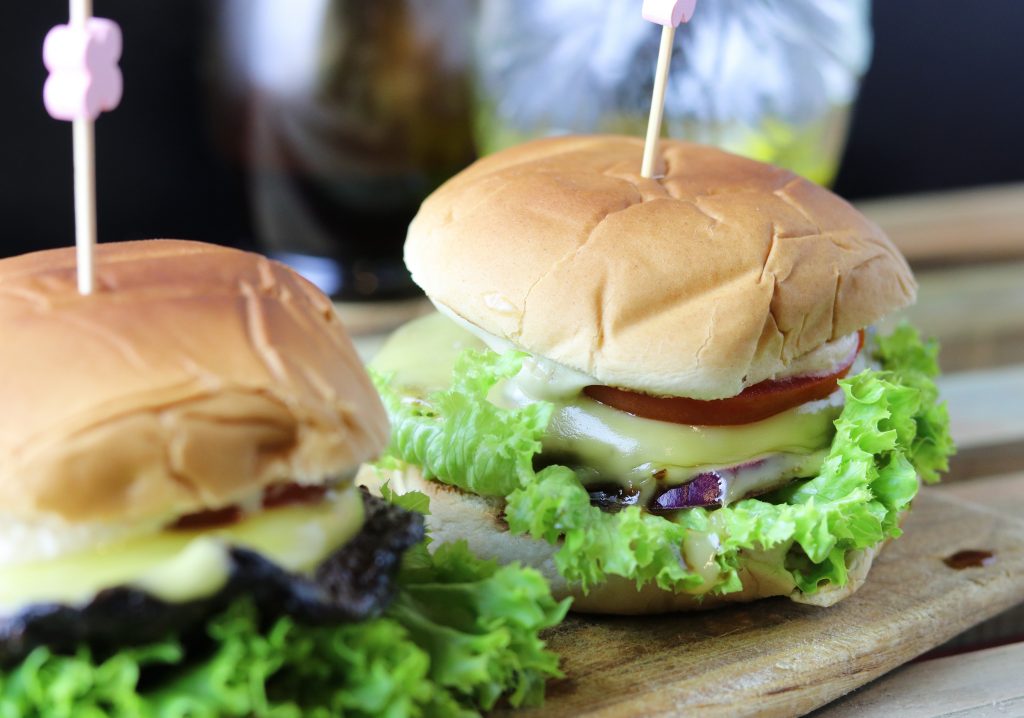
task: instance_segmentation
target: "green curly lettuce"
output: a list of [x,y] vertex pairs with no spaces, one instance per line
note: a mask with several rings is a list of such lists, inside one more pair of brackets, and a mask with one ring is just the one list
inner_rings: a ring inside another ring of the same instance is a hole
[[939,375],[938,357],[939,347],[935,340],[922,342],[918,334],[910,325],[902,324],[891,335],[877,338],[876,358],[886,367],[898,373],[902,382],[920,392],[921,396],[920,411],[915,416],[916,430],[912,443],[910,460],[924,481],[931,483],[939,480],[939,473],[948,471],[948,458],[956,452],[949,431],[949,419],[946,404],[939,401],[938,391],[933,379]]
[[828,456],[818,476],[794,484],[767,497],[743,500],[726,508],[681,510],[671,518],[649,514],[634,506],[612,514],[591,505],[589,495],[570,468],[552,465],[538,473],[532,470],[552,407],[540,401],[518,409],[499,408],[486,399],[496,384],[519,371],[523,355],[468,351],[459,358],[450,388],[415,400],[402,399],[400,390],[378,375],[376,380],[396,430],[390,451],[397,460],[423,467],[426,475],[475,493],[506,498],[509,530],[559,545],[554,559],[563,576],[587,589],[616,574],[641,585],[652,582],[664,589],[683,591],[702,585],[703,579],[688,569],[680,551],[690,531],[716,535],[719,545],[715,558],[721,573],[714,590],[722,594],[740,589],[740,551],[785,548],[785,565],[799,589],[811,594],[827,583],[845,585],[849,552],[867,549],[900,534],[899,520],[918,490],[918,476],[929,482],[937,479],[953,450],[945,405],[938,402],[936,344],[922,342],[914,329],[904,326],[878,341],[877,357],[884,366],[840,381],[846,400]]
[[922,413],[920,392],[903,383],[895,371],[867,371],[839,382],[845,394],[845,407],[835,423],[836,435],[818,476],[775,493],[769,500],[748,499],[718,511],[692,510],[685,520],[699,528],[708,523],[721,530],[722,544],[718,561],[732,581],[739,566],[739,551],[746,549],[765,550],[784,542],[793,542],[786,564],[800,590],[813,594],[822,584],[846,585],[847,552],[873,547],[883,540],[900,536],[899,519],[918,490],[917,470],[911,460],[916,418]]
[[443,718],[479,715],[477,710],[489,710],[504,695],[513,707],[541,703],[546,678],[561,676],[556,655],[547,650],[538,633],[562,621],[569,602],[555,602],[538,572],[512,565],[503,567],[472,557],[464,544],[443,545],[432,557],[422,543],[408,554],[400,579],[401,591],[382,618],[336,627],[309,627],[285,618],[263,622],[250,600],[241,600],[206,625],[207,645],[196,654],[178,638],[100,658],[83,649],[70,656],[55,655],[40,647],[12,670],[0,673],[0,718],[211,718],[253,716],[272,718],[386,717],[418,716]]
[[464,704],[491,709],[504,694],[512,706],[535,705],[542,701],[547,677],[561,676],[556,655],[548,651],[537,633],[562,621],[571,601],[554,602],[544,578],[537,572],[514,565],[498,566],[497,562],[481,560],[472,555],[464,542],[442,544],[433,555],[431,569],[424,574],[421,569],[409,568],[405,588],[389,610],[389,615],[401,623],[415,642],[430,655],[433,680],[447,688]]
[[645,512],[634,505],[616,513],[609,513],[591,505],[589,494],[571,470],[563,466],[551,466],[538,473],[533,480],[510,494],[507,501],[506,519],[512,532],[526,534],[553,544],[562,542],[554,557],[558,570],[567,580],[579,583],[584,590],[604,581],[609,573],[635,580],[638,587],[653,581],[663,589],[696,588],[703,580],[687,569],[680,552],[688,530],[685,526]]
[[[55,655],[40,647],[9,673],[0,674],[0,715],[4,718],[100,718],[214,718],[222,716],[264,716],[277,718],[347,714],[366,716],[444,715],[447,709],[464,710],[447,690],[430,679],[430,657],[410,639],[403,626],[391,619],[377,619],[356,625],[327,629],[309,629],[283,617],[264,630],[252,602],[241,600],[208,624],[207,633],[215,646],[211,655],[193,664],[186,663],[190,653],[181,641],[171,638],[160,644],[121,651],[104,660],[83,649],[73,656]],[[143,690],[142,678],[168,672],[174,676],[153,690]]]
[[425,400],[406,396],[388,388],[388,379],[370,371],[392,420],[392,435],[388,454],[419,466],[426,478],[439,478],[449,484],[482,496],[505,496],[533,477],[532,459],[541,449],[540,439],[550,420],[553,406],[546,402],[538,402],[516,411],[502,409],[487,401],[488,394],[499,382],[517,374],[526,355],[521,353],[498,354],[488,351],[466,350],[455,363],[451,388],[435,393]]

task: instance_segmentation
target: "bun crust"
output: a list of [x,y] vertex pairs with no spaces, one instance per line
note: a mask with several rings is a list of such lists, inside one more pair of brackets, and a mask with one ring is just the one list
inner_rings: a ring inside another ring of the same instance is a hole
[[486,157],[446,183],[424,202],[409,231],[404,257],[414,279],[438,305],[490,333],[595,378],[599,383],[656,394],[711,399],[734,396],[747,386],[785,374],[788,366],[826,343],[848,335],[915,300],[916,285],[905,260],[878,227],[838,196],[788,171],[703,146],[668,139],[659,144],[658,180],[639,177],[643,141],[630,137],[592,136],[541,139]]
[[0,505],[8,519],[115,522],[156,520],[237,503],[275,481],[318,483],[350,472],[384,448],[388,429],[385,411],[328,299],[290,269],[257,255],[196,242],[154,240],[98,245],[96,255],[96,293],[83,297],[76,292],[74,248],[39,252],[0,261],[0,324],[7,341],[0,358]]
[[744,587],[739,591],[722,595],[709,594],[699,598],[683,593],[675,594],[648,583],[639,592],[633,582],[614,575],[585,594],[576,586],[567,583],[557,570],[553,556],[558,547],[523,536],[510,534],[502,516],[504,507],[501,501],[470,494],[440,482],[424,480],[417,467],[408,467],[399,472],[382,472],[364,466],[356,480],[374,492],[385,481],[399,493],[414,490],[426,493],[430,500],[430,514],[425,518],[435,546],[464,539],[475,555],[505,563],[516,562],[533,567],[542,573],[549,583],[556,598],[573,596],[572,610],[579,613],[637,615],[700,611],[734,603],[742,603],[775,596],[785,596],[796,602],[828,607],[851,595],[863,585],[874,558],[881,547],[857,553],[848,569],[849,583],[839,588],[828,586],[809,596],[799,591],[789,577],[770,562],[759,563],[757,554],[741,552],[742,564],[739,575]]

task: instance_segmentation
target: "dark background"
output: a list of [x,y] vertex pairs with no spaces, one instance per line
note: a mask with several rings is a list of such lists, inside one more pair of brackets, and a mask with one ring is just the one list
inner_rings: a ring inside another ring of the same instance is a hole
[[[1024,180],[1024,3],[1019,0],[981,0],[968,4],[943,0],[879,0],[874,4],[875,53],[856,111],[836,191],[853,198]],[[126,95],[118,110],[102,117],[97,126],[100,235],[103,241],[156,236],[177,236],[244,245],[250,236],[241,171],[216,150],[219,140],[245,128],[215,125],[206,111],[204,41],[200,28],[207,26],[213,0],[98,0],[96,13],[116,18],[126,30],[124,71]],[[0,2],[0,80],[4,84],[0,128],[0,206],[4,229],[1,255],[69,243],[73,233],[70,126],[47,117],[40,97],[45,75],[40,53],[42,39],[53,24],[66,21],[66,2]]]
[[835,190],[846,197],[854,198],[1022,180],[1024,176],[1024,3],[1017,0],[979,0],[960,4],[945,0],[877,0],[873,3],[875,48],[872,64],[861,90],[847,147]]

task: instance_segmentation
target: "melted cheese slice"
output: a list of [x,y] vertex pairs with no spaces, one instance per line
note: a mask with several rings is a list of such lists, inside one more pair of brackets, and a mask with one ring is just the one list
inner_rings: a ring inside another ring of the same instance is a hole
[[0,568],[0,615],[12,615],[30,604],[55,603],[74,606],[87,605],[101,590],[119,586],[136,587],[168,602],[182,602],[211,596],[225,586],[231,574],[230,549],[236,547],[251,549],[287,571],[308,574],[328,556],[354,537],[363,525],[363,501],[358,489],[351,487],[332,493],[318,504],[282,506],[250,515],[233,524],[215,528],[185,531],[165,531],[61,558]]

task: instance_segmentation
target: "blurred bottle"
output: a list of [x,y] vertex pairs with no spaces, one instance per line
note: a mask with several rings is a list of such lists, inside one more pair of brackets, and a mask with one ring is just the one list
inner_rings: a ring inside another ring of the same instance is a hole
[[246,169],[253,224],[261,250],[293,266],[339,300],[392,299],[416,294],[402,262],[402,246],[408,225],[424,196],[474,158],[468,69],[471,57],[468,29],[473,0],[221,0],[215,4],[208,70],[214,86],[214,118],[220,145],[239,158]]
[[[717,145],[731,151],[789,168],[823,185],[834,179],[846,134],[848,115],[870,56],[869,0],[705,0],[698,4],[693,20],[678,29],[664,113],[667,135]],[[644,136],[661,32],[640,16],[640,0],[482,0],[477,39],[478,102],[475,127],[481,154],[536,136],[572,132],[615,132]]]

